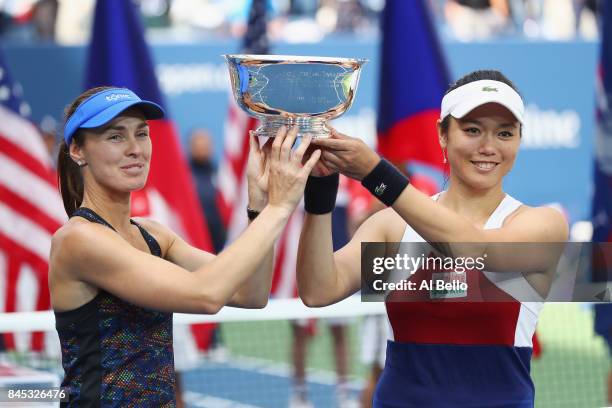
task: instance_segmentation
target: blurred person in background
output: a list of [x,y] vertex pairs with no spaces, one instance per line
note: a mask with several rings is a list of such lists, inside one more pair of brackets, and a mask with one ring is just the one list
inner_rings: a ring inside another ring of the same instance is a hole
[[[325,33],[332,30],[335,23],[335,15],[333,10],[328,14],[329,9],[325,7],[321,7],[318,0],[287,0],[282,2],[280,9],[284,16],[284,24],[276,30],[271,30],[272,35],[290,43],[319,42],[324,38]],[[326,17],[322,20],[317,17],[321,10]]]
[[231,36],[232,17],[231,16],[233,7],[239,7],[243,13],[247,13],[248,9],[241,9],[246,6],[245,0],[236,1],[208,0],[173,0],[169,5],[169,20],[173,28],[181,32],[190,32],[195,35],[200,34],[219,34],[225,36]]
[[454,36],[463,41],[482,40],[491,38],[507,32],[512,28],[511,12],[508,0],[447,0],[444,10],[445,18]]
[[217,204],[217,191],[215,186],[216,166],[213,160],[214,156],[214,149],[213,140],[208,130],[199,128],[194,130],[190,133],[189,140],[190,166],[195,183],[197,194],[206,220],[211,237],[214,249],[216,253],[220,252],[225,244],[226,234],[225,228],[221,218]]
[[319,7],[319,0],[288,0],[289,4],[288,11],[289,16],[308,16],[313,17]]
[[[341,408],[357,408],[357,401],[351,394],[348,384],[348,380],[350,361],[349,338],[349,329],[352,318],[328,318],[323,320],[329,329],[332,337],[333,352],[337,383],[336,388],[336,407]],[[291,322],[293,338],[292,353],[292,358],[294,369],[293,387],[290,397],[289,408],[311,408],[313,404],[309,401],[306,381],[306,357],[309,344],[317,330],[315,319],[300,319]],[[358,183],[346,177],[342,177],[335,207],[332,216],[332,234],[335,249],[339,249],[347,243],[351,235],[350,226],[361,216],[353,211],[352,216],[349,209],[353,201],[360,198],[353,193],[358,189],[365,191]]]
[[55,34],[57,42],[63,45],[80,45],[85,43],[89,40],[91,33],[91,27],[93,20],[93,14],[95,6],[95,0],[59,0],[59,8],[57,13]]
[[576,33],[581,36],[588,39],[596,39],[598,36],[598,4],[599,0],[573,0],[575,20]]
[[169,12],[170,8],[171,0],[132,0],[138,2],[143,19],[144,25],[148,28],[167,28],[170,24]]
[[[169,15],[172,26],[180,31],[190,33],[196,36],[201,35],[214,37],[221,36],[240,38],[246,33],[248,15],[252,1],[247,0],[173,0],[170,4]],[[276,1],[268,0],[266,6],[266,12],[269,17],[268,23],[272,32],[276,31],[278,23],[276,8]]]
[[510,7],[517,31],[527,37],[532,38],[541,38],[547,40],[571,40],[577,37],[589,39],[596,39],[598,34],[597,29],[597,0],[510,0]]
[[38,0],[33,9],[33,19],[37,34],[39,40],[48,41],[55,41],[55,29],[57,16],[59,5],[58,0]]
[[[316,319],[300,319],[291,322],[293,341],[292,345],[293,381],[288,408],[312,408],[313,405],[308,396],[306,366],[307,349],[313,337],[317,335],[318,328]],[[336,373],[336,408],[357,408],[357,402],[351,395],[348,382],[348,373],[350,364],[349,336],[348,330],[351,322],[351,318],[329,318],[323,320],[329,329],[332,340],[334,362]]]
[[58,126],[57,121],[53,117],[49,115],[45,115],[39,124],[39,128],[46,148],[49,154],[52,163],[55,168],[57,165],[57,156],[59,148],[58,137]]
[[[215,182],[217,169],[214,160],[214,147],[213,140],[207,128],[197,128],[190,131],[189,140],[190,167],[194,180],[197,194],[213,245],[214,252],[218,253],[223,249],[226,238],[226,230],[221,218],[217,202],[217,193]],[[180,372],[192,368],[198,357],[198,353],[189,333],[189,328],[184,325],[175,326],[175,330],[184,331],[179,349],[175,347],[175,362],[177,369],[177,398],[179,393],[178,389],[183,384]],[[207,354],[211,357],[218,358],[223,358],[226,351],[222,343],[220,324],[216,324],[212,332],[210,348]],[[177,408],[180,407],[177,399]],[[177,338],[174,343],[177,345]]]
[[372,402],[374,394],[379,378],[382,373],[385,361],[387,340],[389,336],[387,318],[383,315],[365,316],[362,322],[361,329],[361,341],[360,360],[367,368],[367,376],[360,397],[360,408],[372,408]]
[[[189,138],[189,152],[190,158],[189,163],[201,208],[205,218],[213,245],[214,253],[218,253],[222,250],[225,240],[225,229],[220,218],[216,202],[216,189],[213,181],[215,176],[216,170],[213,160],[214,147],[212,139],[207,129],[197,128],[191,131]],[[176,375],[176,408],[182,408],[186,405],[183,398],[184,388],[184,379],[183,372],[187,371],[196,367],[199,357],[199,352],[191,334],[189,325],[173,325],[174,334],[173,338],[174,360]],[[216,324],[211,336],[211,347],[218,347],[220,342],[220,326]]]
[[[464,41],[483,40],[517,32],[532,38],[542,37],[553,40],[570,39],[578,35],[590,39],[597,37],[596,0],[429,0],[432,9],[437,16],[445,21],[455,37]],[[336,33],[370,34],[377,29],[378,15],[384,4],[384,0],[270,0],[268,14],[272,16],[268,24],[271,37],[293,42],[308,42],[321,41],[325,35]],[[0,33],[9,39],[21,41],[57,41],[63,44],[81,44],[88,39],[94,0],[8,0],[0,12]],[[223,36],[240,37],[244,34],[246,15],[250,6],[250,0],[134,0],[139,5],[146,28],[164,29],[168,36],[174,32],[178,38],[185,38],[185,33],[195,36]]]
[[363,3],[359,0],[338,0],[336,3],[338,19],[336,26],[336,31],[348,33],[354,33],[365,29],[367,22],[365,17],[366,11]]
[[54,41],[56,21],[59,5],[58,0],[0,0],[0,35],[10,40],[25,41]]

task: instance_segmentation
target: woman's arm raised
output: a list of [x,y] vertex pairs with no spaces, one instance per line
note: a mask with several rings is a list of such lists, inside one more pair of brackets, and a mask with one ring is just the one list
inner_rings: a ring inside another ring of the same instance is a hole
[[[72,279],[79,280],[103,289],[127,301],[148,308],[166,311],[201,313],[215,313],[224,305],[228,303],[249,277],[255,273],[271,250],[289,216],[301,198],[307,177],[321,154],[316,151],[302,167],[301,160],[308,143],[292,153],[291,149],[297,132],[292,131],[287,134],[283,131],[274,141],[271,148],[269,190],[269,203],[259,216],[235,242],[209,262],[203,255],[191,266],[200,261],[204,263],[191,273],[185,268],[138,250],[128,244],[112,230],[97,224],[82,222],[73,222],[59,230],[53,238],[51,264],[52,269],[60,269]],[[169,251],[166,256],[171,260],[176,260],[177,252]]]

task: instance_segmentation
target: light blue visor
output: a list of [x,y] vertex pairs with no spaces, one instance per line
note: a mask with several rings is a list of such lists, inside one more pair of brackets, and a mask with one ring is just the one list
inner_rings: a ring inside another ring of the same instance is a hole
[[165,114],[163,109],[156,103],[140,99],[135,93],[125,88],[113,88],[96,93],[81,103],[73,114],[68,120],[64,128],[64,139],[67,145],[70,145],[74,133],[80,128],[95,128],[104,125],[113,119],[125,110],[136,105],[141,110],[147,120],[163,118]]

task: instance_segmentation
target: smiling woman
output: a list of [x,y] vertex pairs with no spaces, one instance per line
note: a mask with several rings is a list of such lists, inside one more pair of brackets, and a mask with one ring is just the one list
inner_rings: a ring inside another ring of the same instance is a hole
[[[450,161],[451,177],[455,179],[455,183],[462,181],[476,170],[476,174],[497,174],[497,179],[504,176],[512,169],[520,144],[524,112],[523,103],[514,84],[498,71],[476,71],[465,76],[450,87],[443,100],[441,110],[441,119],[438,123],[438,132],[444,159]],[[487,188],[487,182],[496,181],[492,178],[482,178],[473,185],[477,188]]]
[[[498,243],[527,243],[537,248],[536,243],[562,243],[567,240],[568,226],[561,213],[549,208],[528,207],[503,191],[503,178],[513,167],[520,145],[524,111],[523,101],[512,83],[501,72],[489,70],[470,73],[451,86],[442,100],[440,118],[436,124],[444,163],[448,163],[450,177],[447,190],[430,197],[411,186],[407,178],[358,139],[334,132],[331,138],[313,140],[324,151],[308,181],[305,197],[306,215],[299,246],[297,272],[299,294],[308,306],[321,306],[336,302],[361,289],[361,243],[387,242],[381,250],[388,257],[397,253],[397,242],[408,243],[414,242],[428,254],[482,259],[483,269],[466,273],[455,268],[447,273],[423,267],[410,275],[396,275],[398,283],[404,278],[406,285],[384,293],[390,329],[385,366],[372,403],[376,407],[534,407],[534,386],[529,373],[533,336],[539,313],[550,287],[558,256],[554,251],[534,251],[534,256],[519,256]],[[333,253],[331,242],[331,212],[334,202],[320,197],[335,197],[337,171],[356,179],[389,208],[368,217],[345,247]],[[461,290],[421,288],[436,277],[447,283],[462,285]],[[520,298],[511,286],[519,285],[529,299]],[[482,296],[486,287],[490,297]]]
[[260,308],[266,305],[271,286],[273,246],[301,197],[308,176],[321,152],[315,153],[302,165],[302,159],[310,141],[306,139],[292,152],[298,130],[281,128],[272,142],[260,147],[257,138],[251,137],[247,172],[250,224],[240,237],[216,256],[190,246],[171,230],[151,220],[130,218],[130,198],[132,192],[145,187],[153,148],[146,120],[162,118],[163,110],[154,103],[142,100],[128,89],[103,87],[87,90],[67,108],[63,142],[57,159],[60,189],[67,214],[71,217],[53,236],[49,265],[49,284],[57,328],[62,348],[62,363],[66,374],[62,383],[70,392],[68,406],[123,407],[127,406],[170,407],[175,406],[175,378],[172,344],[172,312],[215,313],[226,304],[248,308]]
[[148,126],[143,113],[137,108],[132,107],[123,112],[120,116],[113,119],[108,124],[90,132],[93,136],[86,140],[85,149],[73,144],[71,150],[71,155],[79,161],[91,164],[84,171],[99,171],[92,179],[96,182],[103,183],[109,188],[136,190],[144,187],[148,172],[152,149]]
[[[83,198],[83,177],[80,168],[87,166],[89,160],[98,160],[97,155],[91,154],[84,158],[82,149],[85,139],[82,129],[88,129],[90,133],[95,134],[96,138],[86,138],[89,144],[101,142],[103,138],[117,142],[121,139],[125,141],[129,133],[125,126],[135,123],[138,127],[140,144],[144,149],[148,149],[147,160],[143,160],[140,165],[148,170],[151,147],[146,119],[158,119],[163,117],[164,113],[161,107],[153,102],[143,101],[129,89],[108,87],[99,87],[90,89],[79,96],[67,109],[65,114],[67,118],[64,133],[64,143],[62,143],[58,157],[58,174],[60,178],[60,186],[65,209],[69,216],[81,205]],[[118,147],[114,151],[121,156],[118,160],[130,160],[125,158]],[[107,155],[104,149],[98,149],[103,155]],[[143,174],[145,182],[148,171]],[[121,117],[116,117],[119,113],[123,113]],[[126,121],[131,123],[116,123]],[[94,165],[94,169],[100,168]]]

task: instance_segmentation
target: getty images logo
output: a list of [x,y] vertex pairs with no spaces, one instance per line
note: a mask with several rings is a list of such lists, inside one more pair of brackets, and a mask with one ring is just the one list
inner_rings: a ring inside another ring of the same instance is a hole
[[108,95],[104,98],[108,101],[115,101],[123,99],[130,99],[131,97],[131,95],[124,93],[115,93]]

